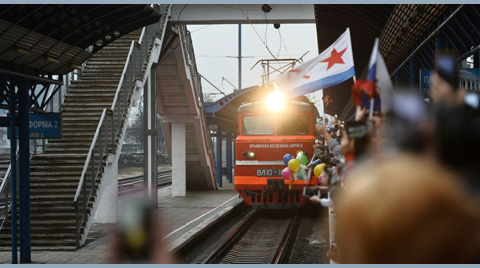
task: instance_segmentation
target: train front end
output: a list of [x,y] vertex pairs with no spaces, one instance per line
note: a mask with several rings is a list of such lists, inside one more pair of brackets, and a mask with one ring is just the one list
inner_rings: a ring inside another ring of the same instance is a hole
[[304,188],[316,183],[307,178],[286,180],[282,175],[282,171],[286,166],[283,160],[284,155],[289,154],[295,156],[300,152],[310,159],[313,154],[313,148],[315,140],[314,131],[314,125],[316,114],[316,107],[311,102],[287,101],[281,111],[273,112],[265,107],[265,102],[247,103],[239,107],[238,119],[239,125],[239,134],[236,139],[235,172],[234,184],[236,189],[247,205],[260,209],[281,209],[298,208],[306,202],[306,198],[302,194]]

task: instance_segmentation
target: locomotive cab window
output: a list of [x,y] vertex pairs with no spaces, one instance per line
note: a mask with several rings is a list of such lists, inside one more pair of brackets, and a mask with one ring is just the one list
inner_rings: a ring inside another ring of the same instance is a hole
[[273,117],[269,116],[245,116],[243,119],[243,134],[246,135],[273,135],[274,133],[274,121]]
[[295,115],[293,116],[289,116],[278,118],[277,129],[277,136],[296,135],[308,135],[310,128],[310,117],[305,115]]

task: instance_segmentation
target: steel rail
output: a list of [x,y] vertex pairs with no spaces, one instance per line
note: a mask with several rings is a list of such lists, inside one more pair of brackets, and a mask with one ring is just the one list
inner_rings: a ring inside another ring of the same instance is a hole
[[298,211],[290,223],[280,246],[278,250],[274,259],[273,264],[276,264],[285,263],[288,257],[289,257],[289,253],[297,235],[299,226],[300,225],[301,217]]
[[[226,239],[204,260],[203,264],[220,263],[227,256],[234,247],[244,236],[251,228],[258,216],[258,212],[253,211],[248,215],[246,216],[240,226],[238,226],[232,234]],[[301,216],[299,212],[297,212],[290,221],[286,230],[271,262],[273,264],[285,263],[287,261],[299,230],[301,220]]]
[[248,230],[256,219],[258,218],[258,214],[256,211],[252,211],[246,217],[240,226],[213,252],[206,258],[203,264],[208,264],[217,263],[223,256],[227,254],[229,250],[233,247],[235,243],[239,241]]
[[[138,181],[143,181],[144,175],[138,175],[136,176],[129,177],[123,178],[118,180],[119,184],[121,183],[124,184],[131,182]],[[173,171],[162,171],[164,172],[159,172],[157,173],[157,177],[158,179],[163,178],[170,176],[171,176],[172,172]]]

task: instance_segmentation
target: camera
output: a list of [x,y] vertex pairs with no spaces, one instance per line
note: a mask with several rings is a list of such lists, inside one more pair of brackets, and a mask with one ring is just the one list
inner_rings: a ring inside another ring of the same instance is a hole
[[303,190],[303,194],[305,197],[320,196],[320,194],[321,194],[319,189],[313,188],[304,187]]
[[373,121],[356,121],[354,122],[348,122],[346,126],[346,131],[349,139],[359,139],[363,138],[367,136],[370,129],[373,125]]

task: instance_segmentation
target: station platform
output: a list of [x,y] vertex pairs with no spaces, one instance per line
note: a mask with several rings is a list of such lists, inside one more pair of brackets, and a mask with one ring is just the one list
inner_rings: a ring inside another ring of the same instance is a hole
[[[171,186],[162,188],[158,190],[158,201],[165,238],[169,249],[173,252],[175,252],[187,243],[201,234],[201,232],[227,215],[237,206],[241,204],[242,200],[233,188],[233,184],[224,180],[223,187],[216,191],[187,191],[186,197],[171,197]],[[78,250],[74,251],[31,251],[32,263],[61,264],[99,264],[108,262],[108,258],[110,254],[110,244],[108,233],[115,226],[112,224],[93,224],[88,236],[86,244]],[[11,251],[4,251],[0,253],[0,264],[6,264],[11,263]]]

